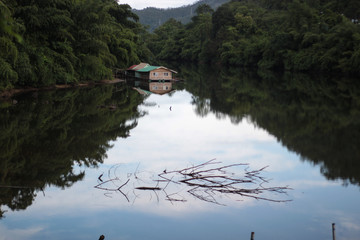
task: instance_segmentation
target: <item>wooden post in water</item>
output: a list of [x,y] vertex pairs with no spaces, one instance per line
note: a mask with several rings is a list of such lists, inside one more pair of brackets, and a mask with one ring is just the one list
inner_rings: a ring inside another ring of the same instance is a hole
[[251,232],[251,240],[254,240],[254,232]]
[[332,232],[333,240],[336,240],[335,229],[335,223],[332,223]]

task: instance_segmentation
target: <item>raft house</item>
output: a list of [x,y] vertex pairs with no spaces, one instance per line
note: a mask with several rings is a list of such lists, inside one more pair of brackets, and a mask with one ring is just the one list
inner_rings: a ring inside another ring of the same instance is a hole
[[126,71],[126,75],[138,79],[161,82],[175,81],[175,77],[173,76],[178,73],[177,72],[168,68],[161,66],[152,66],[147,63],[140,63],[140,64],[129,67]]

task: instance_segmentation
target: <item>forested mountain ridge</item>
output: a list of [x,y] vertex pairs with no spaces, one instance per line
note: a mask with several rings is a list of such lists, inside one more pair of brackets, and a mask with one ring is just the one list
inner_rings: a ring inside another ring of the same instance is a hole
[[14,86],[47,86],[62,83],[76,83],[80,81],[95,81],[112,78],[113,76],[112,70],[117,67],[125,67],[146,59],[150,54],[141,40],[141,32],[146,30],[137,22],[138,18],[131,10],[130,5],[119,5],[116,0],[55,0],[42,1],[18,0],[0,0],[0,90],[10,88]]
[[335,0],[258,0],[239,1],[234,0],[221,6],[215,11],[206,5],[202,5],[197,11],[191,22],[185,25],[175,19],[171,19],[155,30],[149,39],[148,46],[159,60],[205,62],[215,62],[227,66],[258,67],[265,69],[300,71],[333,72],[360,75],[360,1],[356,0],[339,1]]
[[141,10],[133,9],[133,12],[139,16],[140,23],[146,26],[149,26],[149,31],[153,31],[156,28],[160,26],[164,23],[171,18],[173,18],[182,23],[185,24],[191,21],[191,18],[196,15],[195,11],[197,7],[202,4],[206,4],[210,6],[214,9],[216,9],[223,4],[231,0],[200,0],[193,4],[176,8],[161,9],[159,8],[149,7]]

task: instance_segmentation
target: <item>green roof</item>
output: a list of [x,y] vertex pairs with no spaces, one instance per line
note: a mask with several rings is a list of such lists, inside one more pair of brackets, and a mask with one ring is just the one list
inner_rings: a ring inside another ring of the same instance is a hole
[[135,71],[140,72],[150,72],[151,71],[159,68],[159,66],[148,66],[146,67]]

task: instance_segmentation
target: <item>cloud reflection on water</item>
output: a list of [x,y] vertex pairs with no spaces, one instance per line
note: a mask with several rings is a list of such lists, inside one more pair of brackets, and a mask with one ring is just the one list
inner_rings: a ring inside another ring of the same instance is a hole
[[[276,140],[264,130],[256,128],[250,123],[244,120],[238,125],[234,125],[228,120],[219,121],[214,115],[209,115],[205,120],[196,116],[193,111],[192,106],[182,99],[186,98],[190,103],[190,95],[183,91],[176,94],[170,99],[163,96],[152,95],[148,101],[156,102],[160,107],[145,108],[150,114],[139,121],[139,125],[132,132],[130,138],[126,139],[118,139],[113,148],[108,153],[108,158],[106,164],[141,162],[142,165],[151,165],[151,170],[159,164],[162,168],[164,164],[176,167],[181,167],[185,164],[203,162],[215,158],[225,163],[232,162],[248,162],[252,164],[261,164],[261,167],[268,163],[268,159],[273,159],[274,161],[281,156],[276,152],[263,149],[261,145],[263,143],[263,148],[276,147]],[[276,166],[271,166],[272,171],[276,170]],[[172,105],[172,111],[167,110],[170,105]],[[277,164],[279,168],[283,168],[283,164]]]
[[[357,227],[359,219],[355,215],[345,218],[347,210],[342,206],[336,206],[339,212],[325,212],[336,202],[324,201],[332,198],[333,189],[339,189],[348,202],[357,201],[358,195],[353,191],[342,189],[339,182],[329,182],[319,173],[319,169],[299,160],[299,156],[282,147],[275,138],[262,129],[256,127],[245,119],[237,125],[232,124],[229,119],[218,120],[214,115],[210,114],[204,119],[195,115],[193,107],[189,104],[191,100],[190,94],[184,91],[178,91],[170,97],[166,96],[151,95],[146,101],[157,103],[154,107],[141,106],[150,113],[139,120],[137,127],[131,131],[131,137],[124,139],[120,138],[113,142],[114,147],[107,152],[108,157],[98,169],[86,169],[86,175],[84,180],[65,190],[50,187],[45,190],[45,196],[38,194],[34,204],[25,211],[8,215],[10,219],[25,221],[29,219],[39,226],[43,221],[68,221],[67,226],[78,225],[90,232],[101,229],[111,236],[128,236],[128,239],[145,239],[149,234],[157,239],[165,239],[165,236],[155,230],[171,232],[180,231],[179,226],[192,232],[181,233],[177,239],[187,238],[191,239],[208,234],[212,234],[209,239],[214,239],[221,232],[215,231],[218,226],[228,230],[229,236],[248,236],[240,234],[240,230],[247,234],[254,229],[257,233],[257,238],[265,240],[268,235],[275,239],[280,239],[281,235],[276,229],[293,229],[293,233],[286,232],[287,236],[295,233],[300,240],[313,235],[313,239],[325,235],[317,229],[306,231],[318,220],[326,229],[329,225],[328,221],[343,222],[338,224],[352,230],[352,236],[360,231]],[[289,203],[271,203],[245,198],[240,202],[224,197],[223,201],[228,207],[219,206],[191,198],[185,203],[171,203],[162,199],[158,202],[152,192],[145,192],[131,204],[119,193],[106,196],[103,191],[94,188],[101,173],[106,174],[115,164],[121,164],[124,172],[133,172],[137,169],[149,173],[159,173],[165,169],[173,170],[204,162],[214,158],[226,164],[241,163],[249,163],[251,169],[256,169],[269,165],[263,175],[272,179],[270,185],[279,186],[288,185],[295,189],[288,194],[296,201]],[[18,230],[14,232],[0,224],[0,230],[4,230],[7,236],[16,236],[26,230]],[[137,228],[144,227],[140,234]],[[56,232],[56,230],[50,228],[46,230]],[[168,109],[172,105],[172,112]],[[41,232],[41,228],[34,228]],[[355,209],[354,214],[359,211]],[[328,231],[324,230],[326,236]]]
[[28,238],[41,232],[44,228],[42,227],[33,227],[27,228],[21,229],[23,228],[17,228],[11,229],[4,226],[0,224],[0,240],[22,240]]
[[[176,216],[190,214],[197,212],[222,211],[223,207],[213,206],[209,209],[209,204],[186,196],[187,203],[172,203],[162,200],[160,204],[156,199],[158,197],[152,192],[141,193],[141,197],[137,198],[134,203],[129,204],[121,194],[114,194],[105,196],[103,192],[92,188],[97,184],[97,177],[103,172],[105,176],[109,169],[116,164],[123,164],[124,171],[133,172],[139,167],[139,171],[146,171],[150,173],[161,173],[164,169],[171,170],[179,169],[206,161],[215,158],[225,165],[236,163],[249,163],[251,169],[257,169],[270,165],[263,174],[268,175],[275,172],[286,172],[296,167],[299,161],[284,161],[286,156],[278,151],[288,152],[281,149],[275,139],[265,131],[255,127],[245,119],[237,125],[232,124],[229,119],[218,120],[214,115],[209,115],[206,119],[197,117],[194,113],[193,107],[187,103],[191,101],[191,95],[185,91],[177,92],[172,97],[166,96],[151,95],[147,101],[156,102],[157,106],[149,107],[143,106],[142,108],[150,113],[140,120],[137,127],[132,130],[130,138],[121,139],[111,143],[115,146],[107,153],[108,157],[100,168],[86,170],[86,179],[82,182],[65,191],[47,190],[45,197],[38,196],[35,205],[31,208],[35,211],[42,211],[46,214],[45,208],[52,214],[62,214],[83,211],[101,211],[105,209],[128,210],[170,216]],[[260,203],[251,199],[244,198],[240,203],[224,196],[223,203],[229,206],[240,208]],[[172,112],[168,109],[172,105]],[[55,208],[61,204],[62,208]],[[281,183],[282,186],[288,183]]]

